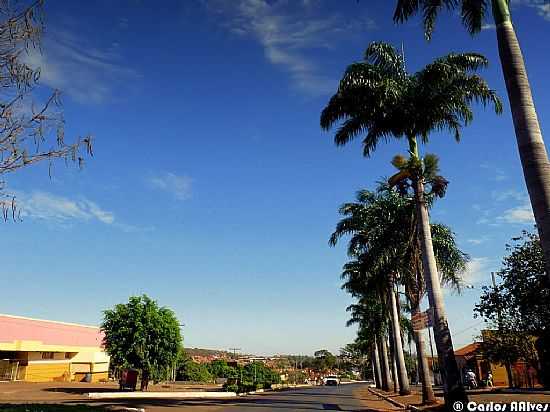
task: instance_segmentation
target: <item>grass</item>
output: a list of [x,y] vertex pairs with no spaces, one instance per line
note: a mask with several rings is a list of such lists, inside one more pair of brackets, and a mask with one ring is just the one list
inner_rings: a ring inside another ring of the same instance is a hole
[[107,409],[95,407],[84,405],[67,405],[45,404],[13,404],[9,405],[0,405],[0,412],[103,412],[107,411]]

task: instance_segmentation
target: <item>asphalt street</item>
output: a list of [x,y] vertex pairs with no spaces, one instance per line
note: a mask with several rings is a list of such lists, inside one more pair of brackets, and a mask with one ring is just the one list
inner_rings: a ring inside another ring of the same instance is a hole
[[[367,408],[361,406],[360,400],[354,392],[367,387],[363,384],[350,384],[337,387],[318,387],[266,393],[222,401],[214,400],[143,400],[112,402],[93,402],[97,405],[142,408],[147,412],[163,412],[183,410],[188,411],[223,411],[232,412],[245,411],[249,412],[278,411],[322,411],[326,410],[345,411],[363,411]],[[75,401],[64,403],[83,403]]]

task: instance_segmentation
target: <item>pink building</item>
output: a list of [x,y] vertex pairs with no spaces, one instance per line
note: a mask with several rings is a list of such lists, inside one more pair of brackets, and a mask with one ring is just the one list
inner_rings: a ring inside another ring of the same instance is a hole
[[98,381],[108,378],[109,357],[102,348],[103,333],[97,327],[0,314],[0,380],[23,380],[36,382],[58,380],[64,381],[81,380]]

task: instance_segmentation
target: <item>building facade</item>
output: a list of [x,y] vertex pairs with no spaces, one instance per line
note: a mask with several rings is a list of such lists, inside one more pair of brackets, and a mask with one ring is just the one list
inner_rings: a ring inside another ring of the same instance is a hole
[[36,382],[59,381],[83,381],[96,382],[108,379],[109,359],[102,346],[103,334],[97,327],[0,314],[0,380],[18,380]]

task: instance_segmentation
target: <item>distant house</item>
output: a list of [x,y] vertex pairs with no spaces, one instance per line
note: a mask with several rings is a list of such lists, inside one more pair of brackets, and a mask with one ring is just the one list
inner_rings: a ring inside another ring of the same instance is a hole
[[518,361],[511,365],[512,378],[515,385],[510,385],[505,365],[492,363],[484,359],[480,351],[480,343],[475,342],[455,351],[455,355],[459,369],[463,377],[466,370],[471,369],[476,375],[479,382],[486,379],[488,372],[491,371],[493,376],[493,382],[494,386],[534,387],[540,385],[535,368],[530,367],[523,361]]
[[[478,383],[484,382],[487,377],[489,370],[493,374],[493,386],[511,386],[509,382],[505,366],[497,363],[492,363],[483,358],[480,349],[480,342],[475,342],[469,344],[454,351],[455,357],[460,374],[463,380],[466,371],[471,370],[475,373]],[[541,386],[534,368],[530,367],[523,361],[519,361],[511,365],[512,376],[516,387],[532,387]],[[437,358],[428,357],[431,373],[431,364],[437,365]]]
[[109,357],[102,348],[103,335],[98,327],[89,326],[0,314],[0,380],[18,380],[35,382],[58,381],[80,381],[85,380],[95,382],[108,379]]

